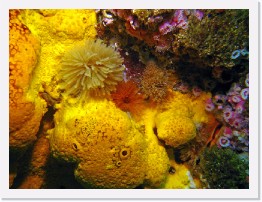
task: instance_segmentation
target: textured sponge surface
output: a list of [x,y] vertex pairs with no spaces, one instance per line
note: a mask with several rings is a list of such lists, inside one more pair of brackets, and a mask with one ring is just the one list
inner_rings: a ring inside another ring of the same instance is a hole
[[192,139],[196,136],[196,129],[193,121],[189,117],[176,115],[176,114],[169,111],[167,111],[162,113],[157,116],[156,121],[157,133],[159,138],[164,140],[166,144],[171,146],[176,147],[187,142]]
[[128,116],[127,114],[116,108],[112,102],[106,101],[92,101],[86,104],[77,106],[63,107],[55,116],[56,128],[50,133],[50,143],[52,151],[55,157],[63,159],[67,161],[76,162],[77,166],[75,173],[76,178],[86,187],[103,188],[133,188],[143,183],[145,173],[146,143],[142,135]]

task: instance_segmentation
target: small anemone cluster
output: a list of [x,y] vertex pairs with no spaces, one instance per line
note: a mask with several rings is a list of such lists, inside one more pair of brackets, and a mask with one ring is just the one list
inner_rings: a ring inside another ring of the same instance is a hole
[[223,134],[219,138],[217,142],[218,147],[229,147],[234,150],[239,151],[248,151],[249,139],[249,115],[248,111],[249,95],[249,76],[247,73],[245,77],[242,82],[238,83],[233,83],[231,87],[226,95],[218,94],[214,95],[212,99],[211,98],[206,101],[206,110],[215,113],[219,121],[222,122],[225,127],[223,127]]
[[190,87],[190,86],[187,82],[183,82],[182,81],[175,83],[175,84],[173,88],[176,91],[178,91],[184,94],[185,93],[189,93],[190,91],[193,95],[193,96],[197,97],[200,96],[203,91],[202,88],[201,88],[197,85],[192,86],[194,87]]

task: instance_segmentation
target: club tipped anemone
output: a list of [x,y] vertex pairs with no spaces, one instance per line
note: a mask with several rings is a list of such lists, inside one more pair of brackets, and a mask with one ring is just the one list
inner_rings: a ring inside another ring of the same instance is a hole
[[249,95],[249,88],[245,88],[241,90],[241,93],[240,93],[243,100],[247,100]]
[[215,106],[211,99],[212,98],[207,99],[206,102],[205,107],[206,111],[210,111],[209,112],[214,110],[215,108]]
[[243,119],[239,117],[236,117],[233,121],[232,126],[236,128],[237,129],[241,129],[243,126]]
[[242,99],[241,100],[241,96],[237,95],[234,95],[233,97],[232,95],[232,101],[235,103],[239,103]]
[[231,108],[227,107],[229,108],[225,108],[223,111],[223,116],[225,121],[228,122],[230,118],[231,120],[234,116],[234,113]]
[[236,105],[235,110],[238,114],[241,114],[245,109],[245,105],[244,107],[245,103],[244,101],[241,101]]
[[203,92],[202,91],[199,87],[195,86],[192,88],[192,92],[195,97],[201,96],[199,95]]
[[62,67],[59,74],[59,77],[61,81],[60,88],[64,90],[64,95],[68,96],[84,98],[90,96],[103,96],[108,94],[116,88],[117,83],[123,79],[123,72],[124,68],[122,65],[123,59],[121,58],[119,53],[115,51],[112,47],[107,46],[100,40],[87,40],[84,45],[80,44],[77,45],[65,54],[62,60]]
[[245,83],[246,87],[249,87],[249,74],[246,75]]
[[218,94],[214,96],[213,101],[215,105],[220,106],[218,105],[223,105],[226,101],[227,97],[224,95]]
[[230,141],[227,137],[223,136],[221,136],[218,141],[218,146],[221,147],[228,147],[230,145]]

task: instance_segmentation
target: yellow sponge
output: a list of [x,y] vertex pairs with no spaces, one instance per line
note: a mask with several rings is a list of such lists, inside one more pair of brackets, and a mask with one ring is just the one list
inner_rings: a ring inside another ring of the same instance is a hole
[[172,92],[173,96],[164,106],[159,107],[155,120],[158,138],[164,141],[166,145],[169,145],[173,147],[177,147],[181,145],[186,143],[191,140],[196,136],[196,130],[198,126],[208,121],[208,116],[205,110],[205,100],[211,97],[211,95],[203,92],[200,96],[196,97],[190,94],[183,94],[179,92],[175,91],[176,92]]
[[170,162],[171,162],[172,169],[167,177],[166,183],[164,184],[162,188],[169,189],[181,189],[192,188],[196,188],[196,185],[191,175],[189,170],[185,165],[176,163],[175,160],[171,160]]
[[159,138],[160,139],[164,140],[166,145],[169,145],[173,147],[176,147],[185,143],[189,141],[195,137],[196,135],[196,128],[194,124],[193,120],[186,116],[182,116],[178,115],[174,112],[171,110],[169,110],[164,112],[157,115],[156,120],[157,134]]
[[33,143],[36,139],[36,135],[40,125],[40,122],[44,114],[47,110],[45,101],[38,98],[38,93],[34,94],[34,99],[30,99],[30,95],[28,92],[31,87],[32,76],[39,58],[40,46],[40,42],[33,35],[29,29],[17,18],[21,15],[19,10],[10,10],[9,14],[10,18],[9,25],[9,46],[10,50],[9,55],[9,127],[10,131],[9,136],[9,146],[12,151],[18,151],[19,155]]
[[114,103],[104,100],[99,101],[89,101],[88,103],[71,106],[62,106],[55,115],[55,128],[51,131],[49,135],[51,150],[54,156],[60,159],[63,159],[69,162],[74,162],[78,164],[75,170],[75,176],[77,180],[86,187],[99,188],[133,188],[143,183],[145,177],[147,152],[145,139],[136,126],[126,113],[115,107]]
[[159,188],[165,183],[169,168],[170,168],[170,164],[169,160],[168,155],[164,146],[158,139],[156,135],[154,133],[155,128],[155,124],[154,119],[157,112],[157,110],[153,109],[146,109],[143,115],[140,123],[145,126],[145,136],[147,144],[147,152],[148,154],[147,159],[146,176],[144,184],[147,188]]

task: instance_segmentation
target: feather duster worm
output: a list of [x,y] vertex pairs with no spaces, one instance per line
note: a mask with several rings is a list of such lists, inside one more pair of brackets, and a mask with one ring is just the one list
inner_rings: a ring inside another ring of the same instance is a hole
[[126,82],[123,81],[119,83],[117,87],[116,92],[112,93],[111,96],[113,101],[116,105],[119,108],[124,111],[129,112],[133,115],[140,115],[143,110],[145,106],[144,103],[144,96],[138,93],[138,89],[136,85],[133,81],[130,80]]
[[118,52],[117,52],[111,47],[107,46],[100,40],[87,40],[85,45],[78,45],[71,50],[67,53],[65,55],[62,61],[62,66],[61,70],[59,74],[62,81],[61,88],[65,90],[65,95],[69,95],[73,97],[80,97],[85,98],[89,96],[104,96],[110,94],[110,92],[115,90],[117,83],[123,79],[123,71],[124,67],[122,66],[123,60]]

